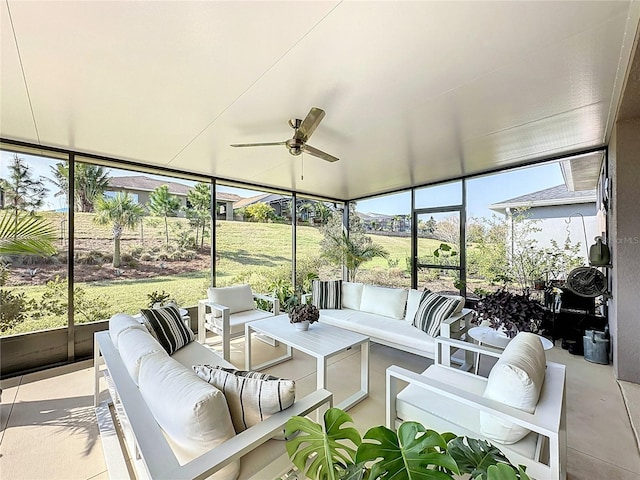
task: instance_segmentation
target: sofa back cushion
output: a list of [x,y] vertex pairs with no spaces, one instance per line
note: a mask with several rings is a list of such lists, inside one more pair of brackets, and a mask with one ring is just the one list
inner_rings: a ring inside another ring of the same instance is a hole
[[149,309],[142,309],[141,311],[145,324],[149,331],[168,353],[170,355],[196,339],[193,332],[184,322],[177,307],[172,306],[164,307]]
[[347,282],[342,281],[342,308],[344,308],[356,310],[360,310],[362,296],[364,284],[363,283]]
[[342,304],[341,297],[342,287],[341,289],[342,280],[327,281],[313,280],[312,285],[312,303],[319,309],[340,309]]
[[413,323],[423,292],[422,290],[410,289],[408,292],[407,305],[405,317],[406,322]]
[[405,313],[408,291],[403,289],[382,287],[365,284],[363,288],[362,298],[360,306],[360,311],[379,315],[396,319],[402,319]]
[[[541,340],[537,335],[527,332],[521,332],[509,343],[489,374],[487,385],[483,396],[498,401],[510,406],[530,413],[534,412],[544,382],[546,366],[546,359]],[[512,444],[524,438],[530,431],[526,428],[498,418],[482,411],[480,417],[481,432],[490,439],[503,444]]]
[[273,414],[290,407],[295,402],[295,381],[280,378],[259,372],[238,370],[234,368],[225,368],[209,365],[194,365],[193,368],[198,376],[223,392],[226,398],[232,420],[236,433],[239,433],[261,422]]
[[118,340],[121,333],[129,329],[135,329],[147,331],[146,327],[141,323],[142,322],[127,314],[119,313],[110,318],[109,323],[109,331],[112,342],[118,350]]
[[[213,386],[202,380],[192,371],[166,355],[153,354],[144,357],[140,367],[140,391],[149,409],[169,439],[179,463],[185,463],[216,447],[235,435],[234,430],[224,394]],[[237,478],[239,470],[239,461],[235,461],[214,474],[216,480],[228,480]]]
[[139,372],[142,359],[147,355],[159,352],[167,356],[166,352],[160,344],[152,336],[146,329],[129,328],[122,331],[118,338],[118,348],[120,357],[134,382],[139,384]]
[[[216,303],[229,308],[229,313],[232,314],[255,309],[252,291],[250,285],[239,285],[241,286],[223,287],[209,287],[207,291],[209,301]],[[219,310],[213,309],[214,318],[223,316]]]

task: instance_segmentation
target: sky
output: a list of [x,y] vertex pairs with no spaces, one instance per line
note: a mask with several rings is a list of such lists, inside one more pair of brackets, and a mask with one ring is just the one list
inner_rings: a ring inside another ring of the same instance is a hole
[[[467,212],[470,217],[491,217],[494,212],[487,208],[490,204],[558,185],[564,182],[558,162],[553,163],[513,170],[507,172],[474,178],[467,181]],[[410,214],[410,196],[409,191],[397,194],[384,196],[358,202],[358,211],[393,215]],[[459,186],[449,184],[444,186],[434,187],[416,191],[416,206],[423,208],[456,204],[461,203]],[[21,154],[30,166],[33,176],[52,177],[51,167],[60,160],[37,157]],[[45,200],[45,209],[59,209],[65,207],[63,196],[54,196],[58,189],[51,183],[45,182],[50,191]],[[12,152],[0,151],[0,178],[6,178],[9,165],[13,156]],[[260,191],[220,186],[218,190],[246,197],[257,195]],[[110,169],[112,176],[131,175],[131,172],[115,169]],[[191,186],[196,183],[180,179],[179,182]],[[144,173],[149,177],[163,179],[170,178]]]

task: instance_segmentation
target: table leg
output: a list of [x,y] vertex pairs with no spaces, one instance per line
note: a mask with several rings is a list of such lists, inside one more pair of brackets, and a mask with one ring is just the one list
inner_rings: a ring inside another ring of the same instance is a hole
[[[475,355],[475,359],[474,374],[478,376],[480,357],[481,359],[480,353],[476,352]],[[478,346],[482,346],[482,342],[480,341],[478,341]]]

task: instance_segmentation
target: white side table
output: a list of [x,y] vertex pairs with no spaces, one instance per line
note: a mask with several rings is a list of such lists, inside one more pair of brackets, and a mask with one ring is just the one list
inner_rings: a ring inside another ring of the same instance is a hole
[[[480,326],[469,329],[467,333],[472,338],[477,341],[479,345],[485,344],[503,350],[512,339],[502,332],[487,326]],[[546,338],[538,335],[542,343],[543,349],[546,350],[553,348],[554,344]],[[477,375],[479,368],[480,355],[476,353],[475,372]]]

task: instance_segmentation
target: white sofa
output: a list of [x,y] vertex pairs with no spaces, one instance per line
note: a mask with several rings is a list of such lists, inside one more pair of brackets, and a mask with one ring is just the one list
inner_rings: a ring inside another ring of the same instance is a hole
[[[396,366],[388,367],[386,375],[386,426],[394,429],[403,421],[418,421],[428,428],[441,432],[450,431],[457,434],[486,440],[496,445],[514,465],[526,465],[529,477],[541,480],[566,480],[566,418],[565,365],[547,362],[539,337],[530,333],[519,333],[502,352],[489,348],[442,337],[436,339],[436,361],[421,374]],[[452,368],[442,363],[443,349],[460,348],[476,353],[499,358],[487,378]]]
[[[287,420],[295,415],[305,415],[332,400],[331,392],[320,390],[294,402],[292,406],[237,434],[233,426],[224,394],[198,376],[192,369],[192,365],[205,364],[234,368],[214,351],[193,340],[170,356],[139,321],[127,315],[119,314],[110,319],[109,330],[95,333],[95,398],[96,414],[110,478],[129,478],[127,459],[132,459],[136,478],[167,479],[199,479],[203,478],[228,479],[264,478],[282,474],[290,465],[285,450],[285,443],[272,438],[281,433]],[[109,395],[101,401],[101,378],[106,379]]]
[[[435,345],[434,338],[412,324],[423,293],[421,290],[383,287],[366,284],[342,281],[341,286],[341,309],[320,309],[320,321],[332,325],[369,336],[372,341],[421,356],[433,359],[435,354]],[[459,339],[463,337],[468,329],[473,316],[473,310],[463,308],[440,324],[439,336]],[[470,369],[474,358],[470,354],[459,360],[462,369]],[[457,296],[464,306],[464,297]],[[303,301],[308,301],[309,295],[303,297]]]

